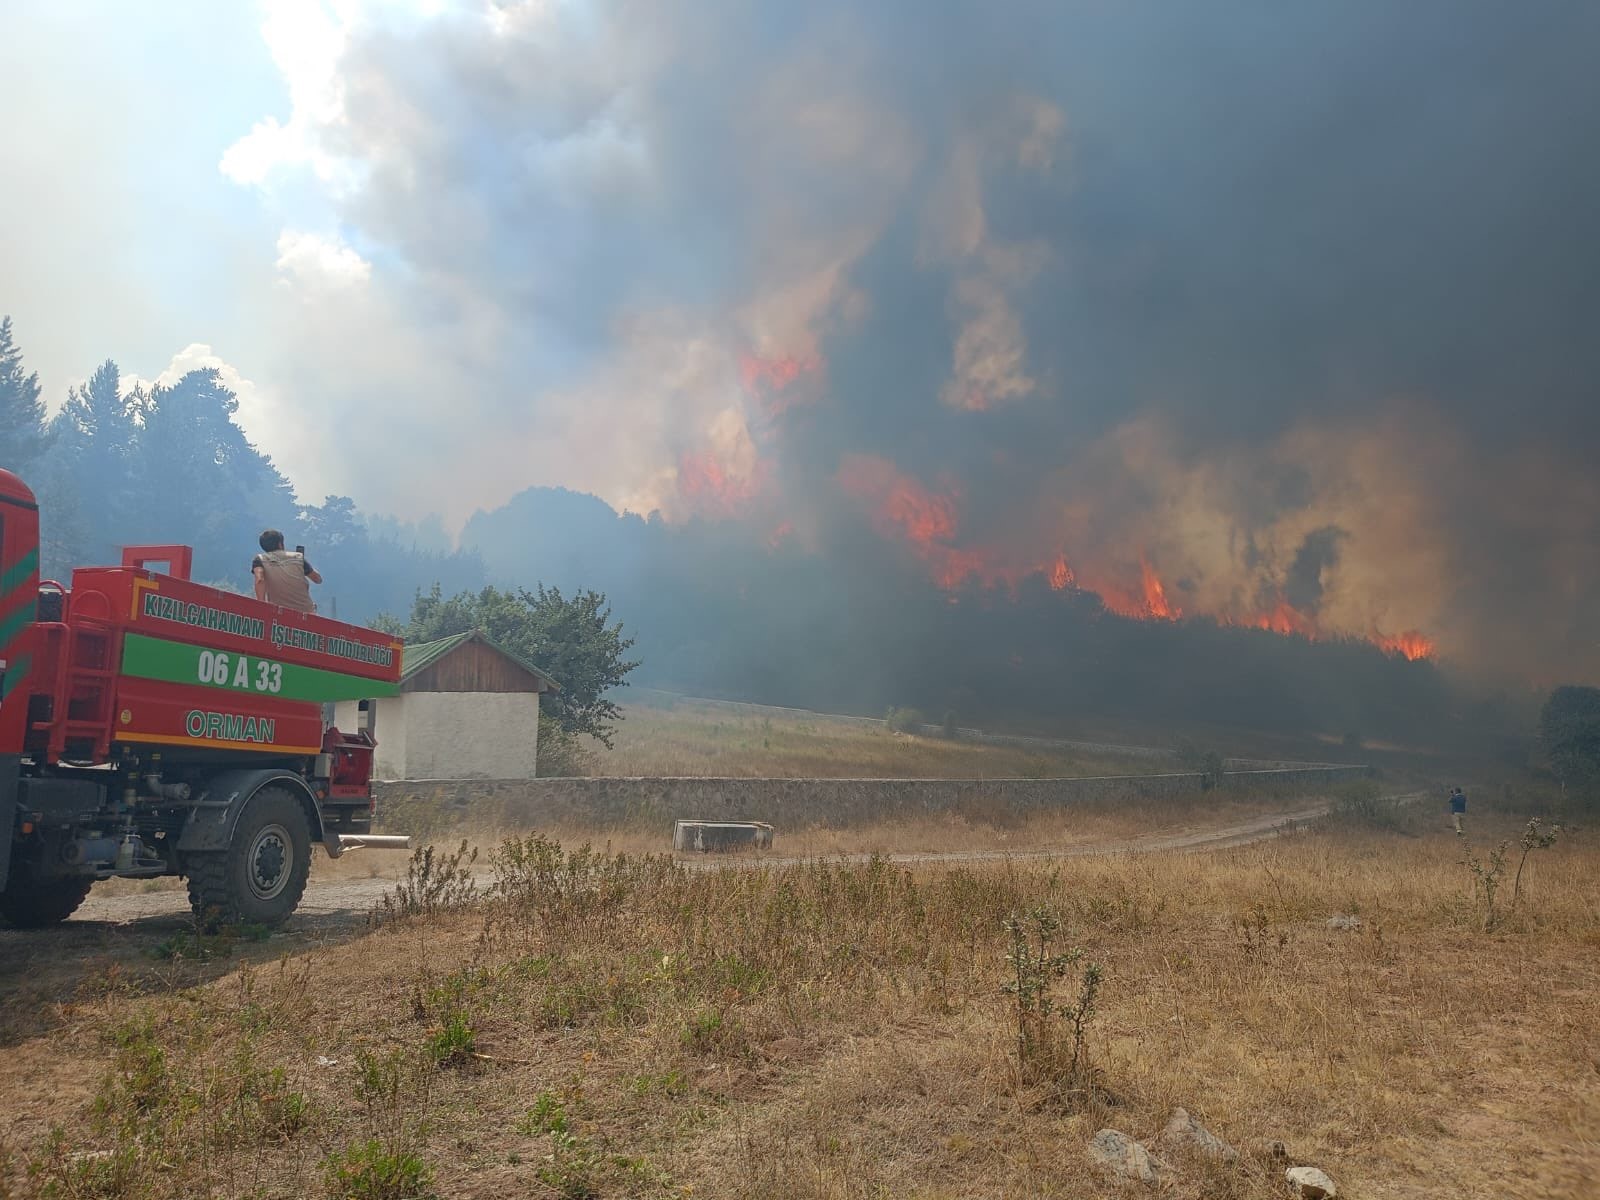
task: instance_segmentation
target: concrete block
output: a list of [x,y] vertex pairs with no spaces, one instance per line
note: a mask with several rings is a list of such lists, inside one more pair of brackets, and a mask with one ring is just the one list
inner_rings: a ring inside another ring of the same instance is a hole
[[773,839],[773,826],[760,822],[723,822],[679,819],[674,824],[673,848],[677,851],[696,851],[705,852],[741,849],[766,849],[771,847]]

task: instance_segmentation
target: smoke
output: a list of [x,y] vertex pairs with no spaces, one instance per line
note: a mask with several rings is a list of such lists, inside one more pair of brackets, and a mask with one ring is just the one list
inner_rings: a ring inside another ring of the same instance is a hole
[[1517,9],[1476,0],[1270,8],[1233,1],[1158,13],[1138,6],[1034,1],[749,6],[726,0],[347,5],[318,53],[294,57],[295,111],[230,149],[223,166],[251,186],[317,185],[342,239],[286,238],[280,324],[308,362],[274,390],[380,415],[392,437],[341,440],[337,468],[365,505],[461,520],[539,483],[593,492],[617,507],[725,528],[731,545],[794,547],[847,574],[904,564],[929,591],[1070,581],[1122,612],[1381,641],[1419,630],[1450,660],[1492,671],[1600,676],[1600,513],[1591,464],[1600,436],[1600,342],[1592,337],[1600,174],[1590,151],[1600,86],[1590,60],[1600,9],[1561,2]]

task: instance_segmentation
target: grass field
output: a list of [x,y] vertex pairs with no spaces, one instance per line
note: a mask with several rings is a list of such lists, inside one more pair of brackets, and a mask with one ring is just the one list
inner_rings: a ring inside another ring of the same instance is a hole
[[[1147,1141],[1173,1166],[1160,1196],[1281,1197],[1283,1166],[1255,1148],[1271,1137],[1358,1196],[1582,1197],[1600,1169],[1600,847],[1584,832],[1532,853],[1513,903],[1510,858],[1492,919],[1460,845],[1432,806],[1397,815],[1354,804],[1316,830],[1234,850],[902,870],[881,862],[699,870],[664,859],[618,859],[520,838],[497,851],[494,895],[465,896],[461,875],[434,864],[397,893],[394,916],[358,940],[266,960],[241,947],[238,966],[181,963],[150,995],[88,980],[49,1034],[11,1044],[0,1088],[11,1194],[73,1196],[509,1196],[907,1197],[1152,1195],[1101,1176],[1083,1148],[1102,1125]],[[1102,971],[1076,1066],[1069,1022],[1031,1019],[1001,987],[1016,974],[1004,918],[1044,908],[1061,922],[1047,953],[1081,947],[1085,957],[1028,992],[1077,1003],[1089,961]],[[1233,1168],[1193,1160],[1158,1143],[1167,1114],[1180,1104],[1245,1153]],[[1522,829],[1525,812],[1473,812],[1474,853]],[[1360,918],[1354,930],[1327,926],[1340,913]]]
[[758,713],[708,702],[683,699],[674,702],[626,705],[613,750],[594,754],[594,773],[611,776],[742,776],[746,777],[977,778],[1114,775],[1179,769],[1172,760],[1046,747],[1020,747],[897,733],[882,725],[781,710]]

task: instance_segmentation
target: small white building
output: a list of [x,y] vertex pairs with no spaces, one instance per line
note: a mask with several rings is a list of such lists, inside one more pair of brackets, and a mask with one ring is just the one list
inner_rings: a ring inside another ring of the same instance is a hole
[[548,675],[478,630],[404,648],[399,694],[374,700],[338,703],[333,723],[343,730],[362,728],[370,706],[370,726],[377,740],[373,777],[380,780],[457,779],[470,778],[515,779],[535,777],[537,768],[539,696],[560,687]]

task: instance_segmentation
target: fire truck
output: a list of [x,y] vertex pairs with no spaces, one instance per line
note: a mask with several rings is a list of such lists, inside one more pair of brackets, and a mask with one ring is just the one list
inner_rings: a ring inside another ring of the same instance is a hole
[[120,566],[75,568],[69,585],[39,577],[39,512],[33,493],[17,476],[0,468],[0,803],[9,837],[0,851],[0,915],[15,927],[39,927],[64,920],[83,902],[96,879],[183,876],[196,917],[205,925],[279,923],[295,909],[305,889],[314,843],[335,858],[353,846],[405,847],[407,838],[372,836],[372,729],[343,732],[324,725],[325,706],[337,700],[370,700],[398,691],[402,646],[389,635],[218,590],[191,580],[192,550],[182,545],[125,548]]

